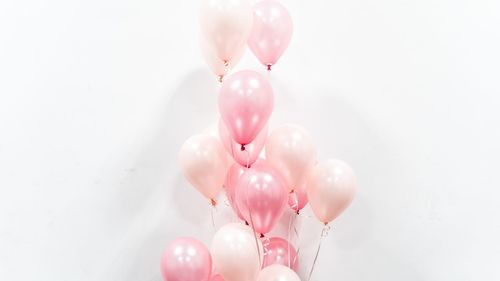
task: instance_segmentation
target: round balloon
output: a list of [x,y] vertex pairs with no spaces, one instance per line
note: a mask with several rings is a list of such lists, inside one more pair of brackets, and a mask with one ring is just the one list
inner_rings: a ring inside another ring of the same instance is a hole
[[264,255],[263,268],[276,264],[283,265],[289,267],[298,273],[299,265],[297,253],[294,247],[290,245],[288,241],[282,238],[278,237],[269,238],[269,243],[264,245],[265,253]]
[[287,267],[282,265],[271,265],[271,266],[264,268],[259,274],[257,281],[301,281],[299,277],[294,271]]
[[193,238],[183,237],[175,240],[165,250],[161,260],[161,271],[164,281],[210,281],[211,279],[212,260],[209,252],[205,245]]
[[316,217],[322,222],[326,224],[338,217],[349,205],[352,201],[356,192],[356,179],[353,170],[347,164],[342,161],[334,159],[330,159],[317,165],[312,169],[307,186],[307,193],[310,205]]
[[270,164],[276,168],[281,173],[285,180],[289,191],[301,188],[307,180],[308,173],[316,162],[316,149],[313,141],[308,132],[300,126],[288,124],[280,127],[274,130],[267,139],[265,151],[266,157]]
[[[260,270],[263,249],[260,240],[257,238],[257,243],[253,232],[248,226],[238,223],[232,223],[224,226],[218,230],[213,239],[211,250],[213,260],[216,271],[223,277],[225,281],[255,281]],[[259,252],[261,255],[259,258]]]
[[271,85],[263,75],[253,71],[246,70],[237,72],[227,77],[222,84],[219,97],[219,109],[221,117],[231,136],[235,141],[241,145],[246,145],[252,142],[257,136],[267,123],[272,112],[274,101],[273,91]]
[[286,8],[277,1],[271,0],[261,1],[254,5],[254,21],[248,42],[249,47],[259,60],[263,64],[270,70],[272,65],[274,65],[282,55],[288,46],[291,40],[293,29],[293,25],[292,20]]
[[227,154],[221,143],[215,137],[205,134],[200,134],[192,137],[185,141],[181,149],[179,157],[182,171],[187,180],[205,196],[213,202],[222,189],[229,165],[227,163]]
[[201,23],[202,34],[206,41],[207,46],[215,55],[222,62],[231,64],[236,57],[244,51],[253,23],[253,14],[251,4],[249,0],[202,0]]
[[240,177],[236,186],[235,197],[238,209],[247,222],[254,228],[256,232],[263,234],[271,231],[282,215],[285,209],[288,199],[288,195],[285,184],[279,173],[271,166],[263,160],[255,164],[250,168],[246,170],[244,174]]

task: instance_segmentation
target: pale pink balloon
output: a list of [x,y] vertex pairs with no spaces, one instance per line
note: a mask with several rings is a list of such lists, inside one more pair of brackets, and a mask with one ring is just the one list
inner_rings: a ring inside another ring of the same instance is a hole
[[245,49],[241,49],[241,51],[235,54],[230,60],[226,61],[221,60],[217,55],[213,49],[207,43],[205,38],[201,38],[201,48],[203,56],[208,65],[212,72],[218,76],[221,83],[223,79],[228,73],[241,59],[245,52]]
[[282,265],[271,265],[271,266],[264,268],[259,274],[257,281],[301,281],[299,277],[294,271],[287,267]]
[[233,158],[236,162],[243,166],[248,167],[254,163],[258,158],[261,152],[264,147],[267,137],[268,131],[268,125],[266,124],[264,128],[260,132],[254,140],[250,143],[246,145],[244,150],[241,150],[241,145],[234,141],[231,136],[227,128],[222,120],[220,120],[219,125],[219,132],[222,143],[228,152]]
[[307,190],[303,187],[298,189],[297,189],[293,192],[289,194],[289,198],[288,203],[289,207],[293,210],[298,214],[305,206],[308,202],[307,194]]
[[299,264],[296,250],[291,244],[290,246],[288,241],[282,238],[278,237],[269,238],[269,243],[264,245],[264,251],[265,251],[263,264],[263,268],[267,267],[271,265],[278,264],[283,265],[289,267],[298,273],[299,268]]
[[213,239],[211,250],[215,271],[219,273],[226,281],[255,281],[261,268],[261,262],[263,250],[261,241],[258,239],[256,240],[251,228],[240,223],[234,223],[223,226],[218,230]]
[[246,171],[240,178],[236,186],[235,197],[238,208],[240,212],[248,223],[253,227],[257,233],[265,234],[271,231],[284,212],[288,199],[288,195],[285,184],[280,174],[274,168],[264,161],[259,161]]
[[161,259],[161,263],[160,267],[163,278],[164,281],[210,281],[211,277],[212,261],[210,254],[206,246],[197,240],[192,238],[184,237],[175,240],[167,247]]
[[222,189],[227,173],[229,166],[227,163],[227,154],[223,146],[216,138],[206,134],[202,134],[193,136],[186,140],[181,149],[179,157],[182,171],[187,180],[199,191],[206,197],[215,203],[215,199]]
[[293,31],[293,25],[292,20],[286,8],[277,1],[271,0],[264,0],[254,5],[254,21],[248,42],[249,47],[259,60],[263,64],[270,70],[272,65],[274,65],[282,55],[290,43]]
[[246,169],[246,168],[242,166],[237,163],[234,163],[230,168],[227,174],[225,185],[226,194],[231,206],[237,215],[241,220],[245,220],[244,218],[241,214],[236,204],[235,199],[235,192],[236,186],[241,176],[245,173]]
[[307,194],[309,199],[309,203],[316,217],[323,223],[327,224],[339,216],[351,203],[356,193],[356,179],[353,170],[347,164],[342,161],[334,159],[330,159],[315,166],[311,172],[307,187]]
[[263,75],[253,71],[247,70],[237,72],[227,77],[222,84],[219,97],[219,109],[221,117],[231,136],[236,142],[242,145],[250,144],[257,136],[267,123],[272,112],[274,101],[273,91],[271,85]]
[[275,129],[268,137],[265,150],[266,158],[272,166],[274,166],[282,175],[286,182],[289,192],[299,188],[305,184],[309,172],[316,162],[316,149],[313,141],[308,132],[300,126],[288,124]]
[[228,62],[232,61],[245,49],[249,34],[252,28],[253,20],[253,13],[251,4],[249,0],[203,0],[201,6],[201,27],[202,35],[205,39],[209,48],[213,50],[215,56],[224,62]]

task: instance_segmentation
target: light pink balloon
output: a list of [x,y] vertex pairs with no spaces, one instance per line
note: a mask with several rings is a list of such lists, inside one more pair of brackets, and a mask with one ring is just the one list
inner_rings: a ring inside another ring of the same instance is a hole
[[222,189],[227,173],[229,166],[227,162],[228,158],[225,150],[221,143],[216,138],[206,134],[200,134],[192,137],[185,141],[181,149],[179,156],[182,171],[187,180],[200,192],[214,203],[215,199]]
[[234,141],[231,136],[224,123],[220,119],[219,126],[219,132],[222,143],[228,152],[233,158],[236,162],[243,166],[249,166],[253,164],[258,158],[265,144],[267,137],[268,131],[268,127],[267,123],[264,127],[253,141],[245,146],[245,150],[241,150],[241,145]]
[[236,142],[242,145],[250,144],[257,136],[266,124],[272,112],[274,101],[273,91],[271,85],[263,75],[253,71],[245,70],[230,75],[222,84],[219,97],[219,109],[221,117],[231,136]]
[[205,39],[208,46],[221,61],[225,62],[229,62],[233,60],[245,49],[249,34],[252,28],[253,20],[252,6],[249,0],[203,0],[201,4],[201,31],[202,35]]
[[299,277],[294,271],[287,267],[282,265],[271,265],[271,266],[264,268],[259,274],[257,281],[301,281]]
[[160,267],[163,278],[164,281],[210,281],[211,277],[212,262],[210,254],[206,246],[197,240],[192,238],[184,237],[175,240],[167,247],[162,257]]
[[278,264],[283,265],[289,267],[298,273],[299,267],[297,253],[293,246],[289,245],[288,241],[282,238],[278,237],[272,237],[267,244],[263,242],[265,254],[264,255],[263,268],[267,267],[271,265]]
[[245,172],[240,178],[236,187],[235,197],[238,208],[240,212],[248,223],[253,227],[257,233],[265,234],[272,230],[272,229],[281,217],[287,204],[288,196],[285,184],[279,173],[274,168],[264,161],[260,161],[245,171]]
[[307,187],[307,192],[310,205],[316,217],[323,223],[327,224],[339,216],[351,203],[356,193],[356,179],[353,171],[347,164],[342,161],[334,159],[330,159],[315,166],[311,172]]
[[208,65],[212,72],[218,76],[221,83],[223,79],[228,73],[240,60],[244,54],[245,49],[241,49],[240,52],[236,53],[230,60],[226,61],[221,60],[217,55],[214,50],[210,47],[205,38],[202,38],[201,43],[201,48],[203,56]]
[[237,163],[234,163],[229,170],[227,174],[225,185],[226,194],[229,201],[233,209],[237,215],[241,220],[245,220],[243,216],[241,214],[236,204],[235,199],[235,192],[236,186],[239,180],[246,170],[246,168],[242,166]]
[[302,210],[308,202],[307,193],[305,187],[304,187],[294,190],[294,192],[289,194],[289,198],[288,203],[289,207],[293,210],[298,214],[300,210]]
[[270,70],[271,66],[275,64],[284,52],[290,43],[293,31],[293,25],[292,20],[286,8],[277,1],[271,0],[264,0],[254,5],[254,21],[248,42],[249,47],[259,60]]
[[288,190],[291,191],[302,187],[305,183],[309,172],[316,162],[316,149],[313,141],[308,132],[300,126],[288,124],[275,129],[269,136],[267,140],[265,149],[266,157],[270,164],[276,168],[281,173],[287,184]]
[[216,271],[223,277],[225,281],[255,281],[261,268],[261,262],[263,249],[261,241],[258,239],[256,240],[251,228],[240,223],[226,224],[218,230],[213,239],[211,250],[213,260]]

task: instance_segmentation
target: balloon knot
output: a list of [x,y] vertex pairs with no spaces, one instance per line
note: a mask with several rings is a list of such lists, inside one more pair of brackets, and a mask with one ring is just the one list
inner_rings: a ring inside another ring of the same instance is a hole
[[217,203],[214,199],[210,199],[211,203],[211,205],[215,207]]
[[267,70],[270,71],[271,71],[272,64],[271,66],[271,64],[267,64]]
[[246,220],[245,223],[245,225],[249,226],[249,224]]
[[241,145],[241,149],[240,147],[241,151],[245,151],[246,150],[245,145]]
[[219,75],[219,78],[218,80],[221,84],[223,81],[224,75]]
[[264,238],[265,237],[264,234],[261,233],[260,236],[260,238]]

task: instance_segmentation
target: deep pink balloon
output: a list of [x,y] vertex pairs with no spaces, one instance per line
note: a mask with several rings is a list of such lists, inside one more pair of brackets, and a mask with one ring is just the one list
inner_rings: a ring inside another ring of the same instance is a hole
[[308,202],[307,194],[307,190],[305,188],[301,188],[300,189],[296,189],[293,193],[289,193],[289,197],[288,204],[291,209],[298,213],[299,213],[299,211],[303,209]]
[[254,7],[254,20],[252,30],[248,42],[249,47],[259,60],[270,69],[278,60],[284,52],[290,43],[293,31],[293,25],[292,20],[286,8],[277,1],[271,0],[267,0],[256,3]]
[[286,206],[288,198],[287,190],[284,181],[278,172],[272,167],[264,161],[258,161],[241,176],[236,186],[235,195],[236,203],[241,214],[250,225],[254,227],[255,231],[262,234],[267,233],[272,229],[282,215]]
[[241,150],[241,145],[234,141],[231,136],[225,124],[220,119],[219,124],[219,133],[221,141],[228,152],[233,158],[236,162],[243,166],[249,166],[253,164],[258,158],[265,144],[267,138],[268,132],[268,128],[267,123],[264,127],[253,141],[245,146],[245,150]]
[[286,266],[297,272],[299,269],[299,265],[297,253],[294,247],[291,244],[290,246],[288,241],[282,238],[278,237],[273,237],[268,239],[268,242],[263,242],[265,252],[262,269],[271,265],[278,264]]
[[220,91],[219,100],[219,109],[221,117],[231,136],[235,141],[241,145],[246,145],[251,143],[265,126],[272,112],[274,101],[273,91],[270,84],[264,76],[254,71],[246,70],[231,74],[223,83]]
[[210,281],[211,277],[212,263],[211,257],[208,249],[204,244],[195,239],[187,237],[183,237],[175,240],[167,247],[162,257],[160,266],[162,275],[164,281]]
[[230,168],[227,175],[225,185],[226,194],[230,204],[237,215],[240,219],[245,220],[238,209],[238,208],[235,201],[235,192],[236,186],[240,178],[245,172],[246,168],[242,166],[237,163],[234,163]]

